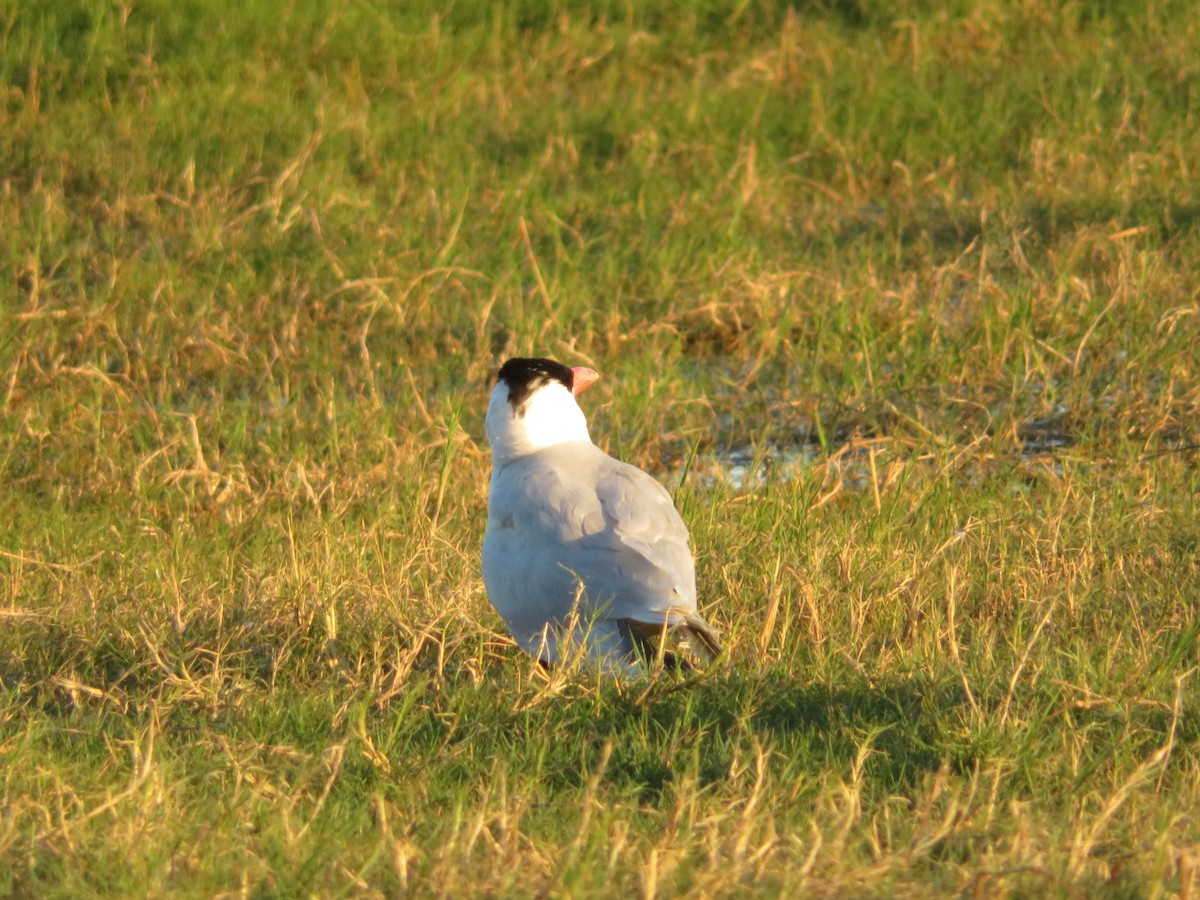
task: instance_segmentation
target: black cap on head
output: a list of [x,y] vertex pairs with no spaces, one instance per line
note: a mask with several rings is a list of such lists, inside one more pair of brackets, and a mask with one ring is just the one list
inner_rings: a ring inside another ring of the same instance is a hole
[[506,361],[499,370],[498,381],[504,381],[510,390],[508,399],[514,411],[518,416],[523,415],[525,405],[533,392],[550,381],[558,381],[569,391],[573,391],[574,375],[571,368],[554,360],[543,358],[513,358]]

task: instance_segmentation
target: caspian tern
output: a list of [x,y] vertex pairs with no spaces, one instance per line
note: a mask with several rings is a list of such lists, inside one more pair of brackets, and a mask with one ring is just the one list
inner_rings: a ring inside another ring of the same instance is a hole
[[[659,653],[669,633],[683,639],[693,653],[710,661],[721,652],[714,629],[697,612],[694,561],[688,545],[688,532],[666,489],[647,473],[608,455],[591,442],[585,415],[574,398],[600,376],[593,370],[538,358],[512,358],[500,368],[485,420],[492,457],[488,522],[482,557],[483,580],[490,600],[521,647],[549,667],[561,663],[575,646],[584,658],[610,673],[637,673]],[[674,654],[663,653],[664,663],[674,663]]]

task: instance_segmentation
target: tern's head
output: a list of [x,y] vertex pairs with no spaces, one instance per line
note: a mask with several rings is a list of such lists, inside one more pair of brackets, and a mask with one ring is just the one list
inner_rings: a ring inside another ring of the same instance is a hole
[[486,417],[486,429],[494,463],[499,464],[555,444],[571,441],[590,440],[585,417],[574,397],[599,377],[593,369],[581,367],[571,368],[553,360],[540,358],[513,358],[504,363],[499,372],[497,383],[492,392]]

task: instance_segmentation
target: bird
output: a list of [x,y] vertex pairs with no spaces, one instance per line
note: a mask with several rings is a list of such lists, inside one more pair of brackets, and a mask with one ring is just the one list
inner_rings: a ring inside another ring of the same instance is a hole
[[658,661],[667,667],[689,669],[692,665],[666,649],[667,637],[681,640],[695,657],[711,662],[723,652],[717,632],[698,612],[694,561],[685,524],[666,489],[645,471],[611,457],[593,443],[577,396],[600,377],[591,367],[570,367],[553,359],[516,357],[503,362],[490,397],[484,424],[492,458],[486,531],[482,551],[482,575],[488,597],[518,645],[549,669],[578,658],[617,676],[644,673]]

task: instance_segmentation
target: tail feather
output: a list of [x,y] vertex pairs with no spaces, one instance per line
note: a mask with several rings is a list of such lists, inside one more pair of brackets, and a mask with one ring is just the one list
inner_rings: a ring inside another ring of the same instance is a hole
[[716,630],[702,617],[698,615],[693,615],[688,617],[678,629],[687,641],[689,647],[700,656],[704,657],[706,662],[711,663],[723,652]]
[[627,618],[619,621],[623,630],[629,637],[641,655],[649,659],[660,657],[667,668],[679,668],[686,671],[692,667],[685,661],[663,647],[668,633],[675,633],[684,641],[690,651],[709,664],[723,652],[716,630],[699,615],[689,615],[676,625],[672,626],[665,623],[650,623]]

